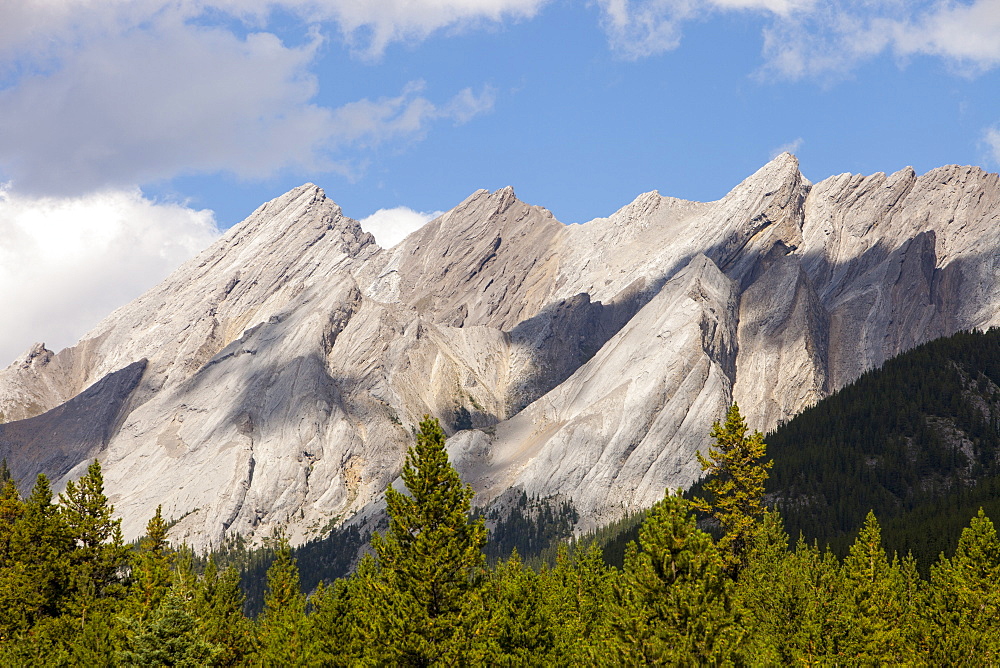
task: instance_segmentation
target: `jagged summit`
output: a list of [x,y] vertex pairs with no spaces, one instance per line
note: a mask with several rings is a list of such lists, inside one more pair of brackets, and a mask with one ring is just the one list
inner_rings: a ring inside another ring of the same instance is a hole
[[[664,488],[689,485],[700,473],[694,454],[725,406],[735,399],[753,426],[765,430],[836,390],[893,354],[955,330],[1000,324],[1000,180],[974,167],[946,166],[917,176],[909,167],[892,174],[838,175],[813,184],[802,176],[794,155],[778,155],[719,200],[702,204],[645,192],[610,216],[564,226],[546,209],[519,201],[512,188],[479,190],[390,249],[383,249],[316,186],[308,183],[266,203],[152,290],[111,314],[77,344],[56,354],[39,345],[0,373],[0,413],[12,424],[0,433],[0,455],[19,460],[19,473],[52,472],[60,484],[73,475],[72,457],[100,457],[111,499],[130,519],[125,534],[136,537],[158,504],[176,523],[170,536],[201,548],[236,533],[257,539],[282,525],[295,542],[312,537],[332,520],[371,516],[384,489],[398,474],[415,425],[425,413],[440,417],[450,435],[449,450],[485,505],[512,488],[572,500],[587,527],[660,499]],[[101,416],[93,432],[62,429],[60,421],[86,413]],[[92,385],[114,399],[103,412],[90,410],[100,399],[66,403]],[[39,455],[42,430],[59,462]]]

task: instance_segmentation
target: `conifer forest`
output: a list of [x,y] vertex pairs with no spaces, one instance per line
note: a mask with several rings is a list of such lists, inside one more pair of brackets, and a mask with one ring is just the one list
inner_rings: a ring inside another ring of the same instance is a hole
[[[690,493],[669,490],[655,507],[585,538],[571,539],[575,513],[570,503],[521,498],[503,519],[474,510],[473,493],[447,459],[444,433],[435,418],[424,418],[401,475],[405,490],[387,489],[388,527],[368,537],[355,529],[333,530],[327,538],[294,549],[278,534],[263,551],[235,544],[208,555],[167,543],[170,521],[156,512],[138,543],[126,544],[104,489],[99,462],[57,496],[43,475],[26,491],[0,468],[0,666],[295,666],[866,665],[992,665],[1000,661],[1000,538],[987,513],[997,477],[998,424],[990,406],[1000,404],[999,334],[994,330],[927,344],[868,375],[766,437],[750,431],[735,404],[707,436],[699,458],[706,477]],[[941,436],[958,429],[970,435],[961,449]]]

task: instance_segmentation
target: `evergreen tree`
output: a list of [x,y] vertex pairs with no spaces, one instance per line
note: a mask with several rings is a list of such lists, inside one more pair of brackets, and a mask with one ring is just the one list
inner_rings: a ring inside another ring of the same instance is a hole
[[912,659],[915,648],[908,634],[916,624],[910,600],[905,599],[908,587],[897,559],[890,561],[882,544],[880,527],[873,513],[869,513],[864,525],[843,563],[840,595],[836,601],[839,629],[835,632],[840,639],[840,654],[851,662],[866,664],[900,664]]
[[744,623],[748,636],[745,642],[746,657],[761,665],[813,665],[823,660],[834,661],[837,649],[831,644],[834,629],[831,619],[833,603],[841,588],[840,564],[830,551],[823,554],[800,538],[794,550],[788,550],[788,537],[777,514],[769,511],[751,546],[746,567],[740,572],[734,595],[744,613]]
[[72,543],[69,533],[58,507],[52,503],[53,496],[47,477],[39,473],[36,483],[24,504],[24,512],[15,524],[12,542],[12,552],[26,578],[28,585],[19,595],[21,609],[29,626],[44,618],[55,617],[60,613],[62,601],[67,585],[66,574]]
[[735,402],[728,410],[724,424],[714,423],[710,435],[716,442],[715,447],[709,449],[708,459],[698,451],[697,456],[703,471],[707,472],[708,478],[703,487],[711,499],[697,498],[693,501],[696,509],[710,514],[716,519],[724,532],[718,546],[732,572],[738,572],[745,564],[747,550],[758,527],[758,522],[766,510],[764,502],[764,486],[773,462],[765,460],[766,445],[760,432],[748,433],[748,428]]
[[354,666],[374,663],[374,655],[385,654],[377,651],[382,625],[382,619],[387,613],[382,606],[382,598],[377,596],[380,589],[380,575],[377,562],[370,553],[365,553],[351,578],[338,580],[328,586],[321,586],[310,600],[313,611],[310,619],[312,632],[310,655],[321,666]]
[[552,618],[539,577],[532,569],[524,567],[515,548],[510,558],[493,569],[484,585],[485,603],[493,631],[488,661],[491,665],[504,666],[520,666],[544,662],[554,648],[556,620]]
[[402,474],[409,496],[389,487],[385,493],[390,522],[389,531],[372,539],[380,570],[377,595],[384,607],[378,637],[373,639],[384,653],[380,660],[384,662],[419,666],[462,661],[475,662],[484,642],[483,617],[475,586],[477,576],[484,563],[482,548],[487,537],[482,520],[470,522],[469,515],[473,493],[450,464],[445,449],[445,435],[436,418],[425,417],[421,423],[416,445],[409,450]]
[[714,665],[730,663],[734,660],[743,635],[731,597],[733,583],[725,573],[723,561],[710,535],[698,529],[687,500],[678,495],[668,494],[654,509],[643,525],[640,535],[641,550],[632,545],[626,556],[621,607],[615,625],[618,635],[622,661],[627,664],[689,664]]
[[244,595],[240,589],[239,573],[231,566],[220,573],[213,558],[209,558],[203,574],[194,588],[189,608],[196,619],[199,635],[218,649],[214,665],[223,666],[237,666],[253,647],[252,624],[243,614]]
[[71,596],[69,611],[86,624],[89,611],[93,608],[112,609],[113,603],[124,597],[126,591],[123,580],[128,560],[128,550],[124,543],[120,527],[121,519],[113,519],[113,509],[104,493],[101,465],[95,460],[88,468],[88,473],[76,482],[69,481],[64,494],[59,496],[63,516],[76,546],[70,553],[69,573]]
[[186,608],[185,602],[178,591],[168,590],[162,603],[146,621],[133,620],[133,632],[129,636],[125,648],[119,655],[120,664],[128,666],[174,666],[192,668],[214,664],[220,649],[202,637],[198,630],[196,619]]
[[592,542],[586,549],[574,549],[571,554],[565,543],[559,548],[555,567],[550,570],[543,570],[539,577],[545,616],[554,622],[554,645],[550,655],[557,665],[575,665],[599,663],[609,651],[609,643],[613,637],[610,621],[618,571],[607,566],[603,558],[601,548]]
[[278,546],[274,561],[268,571],[263,615],[259,621],[258,658],[264,665],[300,665],[305,662],[307,625],[305,610],[305,598],[300,589],[299,572],[287,540],[283,535],[278,535]]
[[131,616],[143,623],[154,613],[169,590],[171,579],[171,565],[166,538],[167,532],[167,523],[162,519],[161,509],[159,505],[154,515],[147,524],[146,536],[140,540],[137,553],[134,558],[131,573],[131,588],[128,609]]
[[928,604],[924,612],[928,633],[929,657],[932,663],[939,665],[961,665],[973,658],[984,665],[991,665],[1000,662],[1000,573],[1000,540],[993,524],[981,510],[962,533],[954,556],[950,559],[943,555],[931,570]]
[[19,551],[16,538],[18,526],[25,511],[25,505],[13,481],[8,479],[0,490],[0,642],[7,640],[25,627],[27,621],[20,606],[24,590],[30,586]]

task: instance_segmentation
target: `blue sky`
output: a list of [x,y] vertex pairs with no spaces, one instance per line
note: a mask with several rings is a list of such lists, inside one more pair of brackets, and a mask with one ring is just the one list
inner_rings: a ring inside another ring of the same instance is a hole
[[701,201],[716,199],[783,149],[793,150],[806,176],[816,181],[836,173],[894,171],[911,164],[919,173],[951,162],[1000,168],[1000,1],[802,0],[282,0],[26,0],[0,8],[0,267],[0,303],[8,317],[0,342],[0,358],[12,359],[36,340],[57,348],[71,344],[112,309],[138,295],[263,202],[309,180],[318,184],[352,216],[368,225],[388,241],[477,190],[512,185],[523,200],[546,207],[567,224],[610,214],[646,190]]

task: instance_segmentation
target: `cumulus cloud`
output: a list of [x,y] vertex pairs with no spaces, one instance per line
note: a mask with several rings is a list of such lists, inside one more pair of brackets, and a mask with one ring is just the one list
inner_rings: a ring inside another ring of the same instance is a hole
[[79,194],[98,187],[149,182],[185,173],[228,172],[244,178],[266,177],[288,166],[308,171],[346,169],[340,161],[344,148],[353,143],[376,144],[385,140],[421,136],[431,121],[448,118],[462,123],[493,107],[493,91],[464,89],[441,104],[422,96],[423,83],[408,84],[398,96],[354,102],[333,110],[312,103],[319,84],[309,69],[321,40],[318,35],[301,47],[288,47],[270,33],[251,33],[243,39],[226,30],[192,26],[171,20],[158,23],[153,29],[129,32],[83,49],[59,69],[22,78],[17,85],[0,91],[0,165],[20,191]]
[[179,204],[152,202],[136,190],[109,190],[72,198],[34,197],[21,195],[6,187],[0,189],[0,308],[6,325],[0,330],[0,366],[11,361],[33,343],[43,341],[55,351],[73,343],[111,311],[141,294],[218,237],[218,232],[211,212],[194,210]]
[[361,219],[359,223],[365,231],[370,232],[375,238],[377,243],[384,248],[390,248],[400,242],[408,235],[443,213],[442,211],[428,212],[419,212],[407,207],[397,207],[388,209],[380,209],[366,218]]

